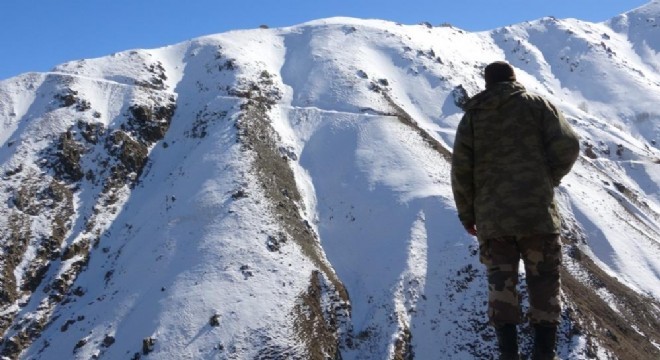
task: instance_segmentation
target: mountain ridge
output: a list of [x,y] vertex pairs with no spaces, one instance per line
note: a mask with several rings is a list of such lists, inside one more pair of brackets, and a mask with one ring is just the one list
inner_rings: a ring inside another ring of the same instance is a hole
[[658,129],[660,87],[653,45],[660,4],[656,1],[601,24],[548,18],[474,34],[448,26],[403,25],[377,20],[324,19],[287,28],[244,30],[203,37],[159,49],[125,51],[108,57],[64,63],[47,74],[30,73],[0,82],[0,157],[3,175],[1,320],[3,357],[16,358],[215,358],[224,359],[341,358],[345,359],[486,358],[494,351],[494,333],[487,327],[485,276],[476,256],[476,241],[463,233],[455,215],[448,178],[448,160],[463,95],[474,95],[482,88],[481,70],[490,61],[504,59],[515,65],[519,80],[529,89],[552,99],[582,135],[581,159],[557,193],[564,216],[564,310],[559,353],[569,358],[651,358],[659,353],[658,315],[660,212]]

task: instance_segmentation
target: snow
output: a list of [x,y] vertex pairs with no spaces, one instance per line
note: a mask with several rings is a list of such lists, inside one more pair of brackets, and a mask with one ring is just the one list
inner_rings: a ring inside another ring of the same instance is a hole
[[[234,124],[242,102],[225,89],[267,71],[283,95],[269,112],[282,154],[288,158],[302,197],[300,213],[319,237],[323,255],[348,290],[352,309],[350,321],[340,330],[355,335],[354,347],[342,349],[343,359],[389,358],[402,331],[410,329],[416,357],[467,359],[488,352],[492,343],[476,337],[476,327],[485,326],[486,278],[476,255],[476,240],[465,234],[456,216],[450,187],[448,161],[419,135],[422,130],[447,148],[453,144],[454,130],[463,112],[453,103],[452,89],[461,84],[472,96],[482,87],[481,70],[490,61],[504,59],[514,64],[519,80],[529,89],[550,98],[569,118],[584,141],[599,149],[597,160],[583,156],[557,192],[567,222],[576,223],[586,240],[581,249],[613,277],[640,293],[660,301],[660,175],[658,142],[660,138],[660,88],[656,2],[601,24],[547,18],[486,32],[468,33],[459,29],[346,18],[323,19],[287,28],[237,31],[203,37],[160,49],[127,51],[100,58],[66,63],[45,74],[26,74],[0,82],[0,158],[3,175],[21,164],[36,172],[43,148],[82,118],[117,130],[126,120],[128,105],[175,96],[177,109],[166,137],[149,148],[149,164],[136,187],[117,190],[118,202],[109,208],[96,201],[103,196],[100,187],[84,179],[75,195],[75,212],[63,247],[90,237],[83,229],[94,208],[99,243],[74,285],[86,293],[54,308],[50,325],[22,357],[28,359],[77,358],[128,358],[141,350],[143,338],[156,338],[153,358],[207,358],[230,359],[255,358],[262,347],[301,348],[290,325],[291,310],[308,286],[311,272],[317,267],[293,241],[276,252],[267,250],[266,241],[281,229],[246,155],[238,143]],[[78,92],[100,116],[94,117],[54,103],[52,96],[67,87]],[[45,313],[43,283],[25,306],[2,309],[17,312],[16,319],[27,319]],[[105,171],[97,160],[105,150],[98,144],[83,155],[82,166],[98,173]],[[45,279],[51,280],[71,267],[80,257],[53,261]],[[14,272],[18,284],[37,250],[33,240]],[[401,122],[383,92],[416,121],[421,131]],[[135,84],[152,81],[160,66],[165,77],[162,87],[147,90]],[[588,345],[579,336],[560,351],[576,355]],[[33,223],[35,237],[49,234],[46,214]],[[1,226],[7,225],[12,193],[4,191]],[[203,119],[208,136],[200,138],[189,136],[194,126]],[[616,310],[612,295],[602,288],[598,294]],[[6,190],[19,186],[16,179],[4,176]],[[578,276],[582,269],[569,263],[567,269]],[[243,199],[231,197],[240,189],[249,195]],[[213,315],[219,316],[219,327],[208,324]],[[108,335],[116,340],[112,346],[102,345]],[[87,342],[73,350],[82,338]]]

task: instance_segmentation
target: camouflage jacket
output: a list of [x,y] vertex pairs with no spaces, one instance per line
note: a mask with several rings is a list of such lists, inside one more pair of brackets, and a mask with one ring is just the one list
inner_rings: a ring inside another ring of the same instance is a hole
[[554,189],[570,170],[579,153],[579,142],[578,137],[556,107],[542,97],[528,93],[522,85],[516,82],[501,82],[471,98],[464,107],[466,112],[458,126],[453,151],[451,176],[453,193],[459,217],[464,226],[476,224],[479,239],[511,235],[556,234],[560,232],[560,218],[554,200]]

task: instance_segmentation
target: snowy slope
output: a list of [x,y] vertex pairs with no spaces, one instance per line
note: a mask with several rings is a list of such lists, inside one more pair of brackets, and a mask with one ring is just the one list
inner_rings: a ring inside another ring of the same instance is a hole
[[463,113],[455,102],[461,88],[473,96],[483,87],[481,73],[488,62],[505,59],[515,66],[520,83],[558,104],[582,138],[582,156],[556,193],[564,215],[564,297],[566,308],[559,341],[562,358],[654,358],[660,354],[660,116],[656,104],[660,103],[660,2],[656,1],[600,24],[550,18],[474,34],[449,26],[403,25],[377,20],[330,18],[281,29],[258,29],[213,35],[159,49],[130,51],[64,64],[47,73],[30,73],[0,82],[1,243],[0,320],[2,356],[27,359],[326,359],[488,359],[496,345],[485,314],[486,278],[478,259],[476,241],[464,233],[456,217],[448,176],[455,128]]

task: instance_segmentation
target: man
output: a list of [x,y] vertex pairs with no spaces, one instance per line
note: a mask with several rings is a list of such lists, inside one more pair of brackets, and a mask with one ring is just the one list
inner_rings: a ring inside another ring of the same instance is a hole
[[517,290],[519,259],[524,261],[530,304],[529,319],[535,330],[534,359],[555,359],[556,335],[561,313],[559,267],[561,263],[560,218],[554,199],[554,189],[570,170],[579,153],[579,139],[556,107],[542,97],[528,93],[516,79],[513,68],[507,63],[499,61],[489,64],[485,69],[486,90],[473,97],[463,106],[466,112],[457,128],[452,161],[452,187],[460,221],[468,233],[479,238],[480,260],[487,267],[489,287],[488,315],[491,323],[495,328],[502,359],[519,359],[516,325],[522,321]]

